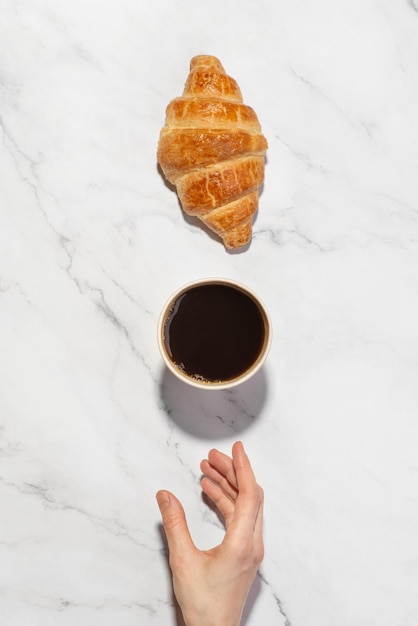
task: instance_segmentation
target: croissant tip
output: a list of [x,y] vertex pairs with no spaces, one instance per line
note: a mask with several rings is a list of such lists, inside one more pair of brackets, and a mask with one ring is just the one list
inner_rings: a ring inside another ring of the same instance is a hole
[[207,69],[212,69],[225,74],[224,68],[218,58],[212,55],[205,55],[201,54],[193,57],[190,62],[190,70],[194,70],[198,68]]
[[245,241],[244,243],[240,243],[239,245],[229,245],[224,242],[224,246],[227,252],[242,252],[246,250],[247,250],[251,242],[251,238],[249,241]]
[[242,250],[250,244],[252,239],[252,219],[251,217],[227,230],[223,233],[221,235],[225,248],[229,250]]

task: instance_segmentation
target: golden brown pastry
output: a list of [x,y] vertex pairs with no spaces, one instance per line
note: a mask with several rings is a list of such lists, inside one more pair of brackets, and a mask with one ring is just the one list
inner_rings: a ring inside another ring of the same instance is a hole
[[254,110],[243,103],[241,92],[235,80],[227,75],[219,60],[215,56],[199,55],[191,60],[189,73],[182,96],[170,101],[166,111],[166,122],[160,133],[157,156],[158,162],[167,180],[175,185],[182,208],[187,214],[196,216],[213,231],[221,237],[226,247],[233,249],[242,247],[251,240],[253,215],[258,209],[258,189],[264,178],[264,166],[267,143]]

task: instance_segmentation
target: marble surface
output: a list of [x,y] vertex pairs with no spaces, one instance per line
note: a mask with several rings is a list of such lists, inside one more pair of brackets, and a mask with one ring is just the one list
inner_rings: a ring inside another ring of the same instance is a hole
[[[227,453],[236,439],[243,439],[266,495],[265,526],[266,555],[245,609],[244,626],[416,626],[418,619],[418,7],[416,0],[287,0],[165,1],[103,0],[3,0],[0,11],[0,433],[0,613],[2,626],[123,626],[180,624],[173,606],[170,581],[154,495],[158,488],[170,488],[183,500],[196,543],[204,549],[221,540],[223,527],[201,498],[198,463],[214,445]],[[196,222],[183,216],[174,193],[166,186],[156,166],[156,145],[167,102],[181,93],[191,57],[202,52],[217,55],[258,114],[269,143],[265,182],[251,246],[242,253],[229,253]],[[216,275],[236,279],[256,291],[268,306],[275,330],[269,361],[253,380],[232,390],[210,393],[187,388],[164,370],[157,346],[156,325],[162,304],[176,288],[192,279]]]

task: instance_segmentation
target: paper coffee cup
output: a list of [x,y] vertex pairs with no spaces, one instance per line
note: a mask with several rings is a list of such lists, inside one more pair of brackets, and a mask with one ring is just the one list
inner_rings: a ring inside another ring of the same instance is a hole
[[272,328],[268,311],[258,296],[247,287],[235,281],[222,278],[206,278],[194,281],[183,286],[170,296],[163,308],[158,323],[158,343],[163,360],[170,371],[182,381],[192,386],[207,389],[216,389],[229,388],[244,382],[254,375],[261,367],[265,360],[270,348],[272,337]]

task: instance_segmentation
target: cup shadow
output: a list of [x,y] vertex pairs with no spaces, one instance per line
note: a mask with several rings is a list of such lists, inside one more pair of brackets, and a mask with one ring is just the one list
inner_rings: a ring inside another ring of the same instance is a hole
[[219,439],[226,438],[240,434],[254,424],[261,412],[267,396],[267,381],[263,366],[251,379],[231,389],[209,390],[194,388],[181,381],[165,367],[162,373],[160,387],[162,405],[170,420],[185,432],[201,439]]

